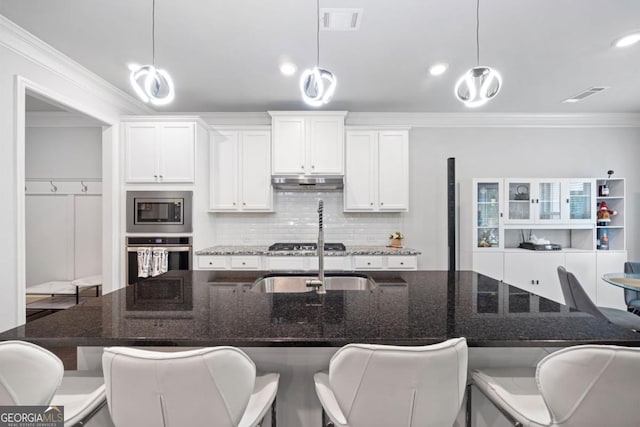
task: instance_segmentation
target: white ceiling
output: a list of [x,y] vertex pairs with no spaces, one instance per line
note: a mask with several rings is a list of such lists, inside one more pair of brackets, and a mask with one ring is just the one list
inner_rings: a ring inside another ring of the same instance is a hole
[[[497,68],[503,74],[503,88],[495,100],[480,109],[469,110],[455,99],[452,91],[457,78],[475,63],[475,0],[320,0],[320,7],[363,8],[362,24],[358,32],[320,32],[320,65],[331,70],[339,80],[335,98],[325,109],[373,112],[603,113],[640,112],[640,44],[626,49],[612,48],[612,40],[640,27],[640,0],[480,0],[480,52],[482,64]],[[175,103],[157,110],[181,112],[259,111],[308,109],[300,99],[298,79],[300,70],[315,64],[315,0],[156,0],[156,65],[169,71],[177,86]],[[131,95],[126,64],[151,62],[151,0],[0,0],[0,13]],[[560,102],[592,86],[611,86],[609,90],[578,103],[568,104]],[[300,69],[294,78],[279,73],[279,63],[287,57]],[[445,76],[431,77],[426,68],[440,60],[450,64]]]

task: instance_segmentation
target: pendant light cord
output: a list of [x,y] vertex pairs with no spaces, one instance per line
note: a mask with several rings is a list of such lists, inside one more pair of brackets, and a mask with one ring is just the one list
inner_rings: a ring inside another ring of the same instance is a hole
[[479,14],[480,0],[477,0],[476,17],[476,39],[477,59],[477,65],[478,67],[480,63],[479,59],[480,57],[479,32]]
[[320,28],[319,6],[319,0],[316,0],[316,18],[317,29],[316,33],[317,55],[316,67],[319,68],[320,48],[319,36]]
[[155,0],[153,0],[152,3],[152,64],[155,68]]

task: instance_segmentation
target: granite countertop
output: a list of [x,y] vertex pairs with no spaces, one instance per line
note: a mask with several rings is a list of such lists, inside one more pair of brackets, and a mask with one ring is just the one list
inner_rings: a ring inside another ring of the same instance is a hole
[[[308,251],[304,250],[296,251],[269,251],[268,246],[254,245],[218,245],[196,251],[194,255],[255,255],[260,256],[264,255],[269,256],[317,256],[316,251]],[[324,251],[325,256],[375,255],[419,255],[422,253],[415,249],[403,247],[401,248],[395,248],[387,246],[371,245],[359,245],[355,246],[346,246],[346,251]]]
[[398,273],[372,272],[377,288],[367,291],[329,291],[322,297],[313,292],[269,294],[252,291],[252,284],[263,272],[171,271],[159,277],[144,279],[136,284],[88,301],[72,308],[42,318],[0,334],[0,340],[20,339],[46,346],[102,346],[117,345],[140,346],[213,346],[217,345],[250,346],[340,346],[355,342],[403,345],[426,345],[461,336],[466,337],[470,346],[564,346],[590,343],[640,346],[640,334],[609,323],[474,272],[415,271]]

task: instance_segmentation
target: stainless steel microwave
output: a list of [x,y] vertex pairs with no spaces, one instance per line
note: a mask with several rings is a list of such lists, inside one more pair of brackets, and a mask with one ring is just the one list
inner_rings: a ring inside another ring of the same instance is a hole
[[161,233],[170,232],[183,233],[192,231],[192,191],[127,191],[126,210],[127,232]]

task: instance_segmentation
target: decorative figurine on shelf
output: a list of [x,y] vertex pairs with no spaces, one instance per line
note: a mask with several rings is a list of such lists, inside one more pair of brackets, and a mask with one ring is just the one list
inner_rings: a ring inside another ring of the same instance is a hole
[[389,247],[400,248],[402,247],[402,240],[404,237],[402,233],[400,232],[395,232],[389,236],[390,237],[388,238],[392,240],[390,245],[389,246]]
[[605,226],[609,225],[611,221],[611,217],[617,215],[617,212],[614,210],[610,210],[605,200],[598,203],[597,220],[597,226]]

